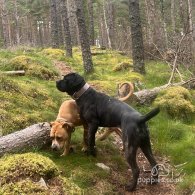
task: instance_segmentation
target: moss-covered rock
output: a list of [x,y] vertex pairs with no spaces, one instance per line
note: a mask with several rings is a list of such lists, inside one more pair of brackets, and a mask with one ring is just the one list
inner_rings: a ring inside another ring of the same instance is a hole
[[190,120],[195,113],[195,107],[192,103],[192,98],[190,93],[189,90],[186,89],[180,86],[176,86],[178,87],[171,87],[161,92],[156,99],[154,103],[154,104],[158,106],[164,110],[173,118],[181,119],[186,120]]
[[62,50],[60,49],[46,48],[48,49],[44,49],[40,52],[43,54],[49,57],[56,59],[58,59],[64,56],[65,54],[66,53]]
[[47,80],[52,79],[57,75],[58,75],[57,72],[52,69],[48,67],[45,67],[43,63],[32,57],[24,55],[20,55],[15,57],[10,60],[9,65],[12,69],[17,70],[25,70],[27,75],[38,78]]
[[128,70],[132,67],[132,64],[127,62],[124,62],[120,63],[116,66],[113,68],[113,70],[114,72]]
[[[0,159],[0,194],[5,195],[25,194],[32,195],[36,194],[47,195],[54,194],[58,195],[63,194],[70,194],[72,193],[77,194],[81,194],[81,189],[68,179],[62,177],[56,165],[50,159],[39,154],[31,153],[27,153],[23,154],[18,154],[6,156]],[[40,181],[41,178],[44,182],[44,186]]]

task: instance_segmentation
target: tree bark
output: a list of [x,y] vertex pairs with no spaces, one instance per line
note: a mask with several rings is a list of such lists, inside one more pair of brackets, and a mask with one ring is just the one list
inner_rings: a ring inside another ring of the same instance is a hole
[[19,31],[20,33],[19,28],[19,22],[18,9],[17,0],[14,0],[15,14],[14,12],[15,22],[15,26],[16,40],[16,44],[19,45],[20,43],[20,36]]
[[61,11],[63,23],[64,31],[65,44],[66,56],[68,57],[72,57],[72,47],[71,36],[70,32],[69,23],[67,9],[67,0],[61,0],[62,7]]
[[49,135],[50,129],[50,125],[47,123],[40,123],[31,126],[27,128],[5,136],[0,137],[0,156],[4,155],[6,153],[11,153],[20,152],[34,148],[40,148],[47,144],[50,140]]
[[91,53],[90,48],[89,37],[88,35],[86,26],[84,17],[83,6],[83,0],[75,0],[76,5],[76,9],[77,21],[79,31],[79,35],[81,47],[83,60],[84,65],[84,69],[85,73],[89,73],[93,71],[93,66]]
[[4,47],[6,47],[10,46],[9,37],[8,21],[7,18],[7,12],[5,4],[6,3],[5,0],[0,0],[1,15],[2,21],[2,31],[3,37]]
[[140,12],[139,5],[139,1],[137,0],[129,0],[130,17],[131,27],[132,45],[133,66],[135,72],[137,72],[141,74],[145,74],[144,54],[144,50],[142,33],[141,24]]
[[93,0],[88,0],[88,6],[89,20],[89,29],[90,41],[90,45],[93,45],[91,46],[95,45],[95,41],[94,26],[94,20],[93,5]]
[[192,70],[195,76],[195,43],[193,35],[194,34],[193,30],[194,31],[193,27],[192,14],[192,2],[191,0],[187,0],[188,8],[188,20],[189,26],[190,42],[190,47],[192,59]]
[[51,31],[52,47],[55,48],[59,48],[59,44],[58,29],[58,24],[57,15],[57,11],[56,0],[50,0],[51,6]]
[[173,33],[175,33],[176,24],[175,23],[175,0],[171,0],[171,22]]
[[79,44],[78,33],[77,21],[76,16],[76,8],[75,1],[73,0],[67,0],[67,6],[68,16],[70,28],[70,32],[71,36],[72,45],[77,45]]

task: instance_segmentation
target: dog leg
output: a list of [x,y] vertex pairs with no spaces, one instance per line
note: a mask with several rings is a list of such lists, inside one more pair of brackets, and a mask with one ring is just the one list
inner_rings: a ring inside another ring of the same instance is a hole
[[98,127],[96,124],[89,124],[88,135],[88,155],[91,155],[96,156],[95,143],[95,135],[97,131]]
[[152,175],[151,182],[149,183],[154,184],[158,183],[158,168],[157,163],[152,153],[151,144],[148,136],[145,141],[144,139],[144,141],[140,146],[141,149],[148,160],[152,168]]
[[137,146],[135,146],[131,145],[131,146],[127,148],[126,146],[125,151],[127,161],[129,164],[131,168],[133,176],[133,179],[131,183],[124,188],[128,191],[134,191],[136,189],[137,183],[139,176],[140,171],[136,161]]
[[84,130],[83,139],[83,146],[82,151],[85,152],[87,151],[88,147],[88,129],[87,125],[83,125]]
[[60,156],[65,156],[69,154],[70,148],[71,137],[71,133],[69,133],[68,139],[66,141],[64,147],[64,151],[62,155]]

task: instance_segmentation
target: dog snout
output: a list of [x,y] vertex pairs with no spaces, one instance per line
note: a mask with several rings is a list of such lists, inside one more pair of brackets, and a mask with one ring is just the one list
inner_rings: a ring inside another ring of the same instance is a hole
[[51,146],[52,150],[56,151],[57,149],[58,151],[58,146],[56,144],[52,144]]

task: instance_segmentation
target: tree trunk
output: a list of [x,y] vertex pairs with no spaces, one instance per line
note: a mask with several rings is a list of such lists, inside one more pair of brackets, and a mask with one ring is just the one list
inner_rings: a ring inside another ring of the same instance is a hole
[[149,40],[147,40],[150,47],[152,45],[153,41],[152,35],[151,20],[149,10],[149,6],[147,0],[145,0],[146,13],[147,19],[147,33],[148,37],[147,35],[148,39]]
[[51,4],[51,31],[52,47],[55,48],[59,48],[59,44],[58,29],[58,24],[57,15],[57,11],[56,0],[50,0]]
[[71,36],[72,45],[78,45],[79,42],[78,37],[78,29],[77,25],[76,12],[76,8],[75,1],[73,0],[67,0],[67,6],[68,16],[70,28],[70,32]]
[[176,28],[175,23],[175,0],[171,0],[171,20],[172,30],[174,34],[175,32],[175,26]]
[[41,124],[36,124],[29,127],[20,131],[4,136],[0,137],[0,156],[4,155],[6,153],[11,153],[20,152],[34,148],[40,148],[47,144],[50,140],[49,135],[50,129],[50,125],[47,123],[39,123]]
[[132,45],[133,66],[135,72],[137,72],[141,74],[145,74],[144,54],[144,50],[142,33],[141,24],[140,14],[139,5],[139,1],[137,0],[129,0],[130,16],[131,27]]
[[104,0],[103,5],[103,13],[105,26],[107,38],[108,48],[111,49],[112,48],[111,43],[111,41],[109,29],[107,21],[106,8],[106,4],[105,0]]
[[185,26],[184,13],[183,0],[180,0],[179,2],[180,14],[180,18],[181,30],[181,34],[183,34],[185,30]]
[[[164,0],[161,0],[161,12],[162,18],[163,28],[165,40],[165,47],[167,50],[168,46],[168,40],[167,29],[167,25],[165,19],[165,15],[164,4]],[[174,23],[174,27],[173,30],[175,34],[175,25]],[[173,20],[174,18],[174,14],[172,19]],[[176,20],[173,21],[171,22],[174,22]],[[172,0],[173,2],[175,1],[173,0]]]
[[109,33],[110,42],[111,46],[111,49],[115,49],[116,48],[115,41],[116,43],[115,34],[116,34],[115,31],[115,22],[114,17],[115,19],[114,14],[115,16],[114,11],[114,6],[113,2],[112,2],[109,0],[107,0],[106,8],[107,18],[106,16],[107,22],[107,28],[109,29],[108,33]]
[[6,47],[10,46],[9,37],[8,23],[7,16],[7,12],[5,4],[5,0],[0,0],[1,7],[1,11],[2,25],[2,31],[3,37],[4,47]]
[[19,45],[20,44],[20,40],[19,27],[19,20],[18,11],[17,0],[14,0],[15,14],[14,12],[15,22],[15,30],[16,36],[15,34],[16,38],[16,44]]
[[57,20],[58,32],[58,36],[59,46],[64,46],[64,38],[62,30],[62,23],[63,25],[62,18],[62,12],[63,12],[61,4],[61,0],[56,0],[56,4],[57,16]]
[[88,35],[86,26],[84,17],[83,6],[83,0],[75,0],[76,5],[76,9],[77,21],[79,31],[79,35],[81,47],[83,60],[84,65],[84,69],[85,73],[89,73],[93,71],[93,66],[91,53],[90,48],[89,37]]
[[95,41],[94,26],[94,21],[93,6],[93,0],[88,0],[88,6],[89,20],[89,29],[90,41],[90,45],[93,45],[91,46],[95,45]]
[[192,2],[191,0],[187,0],[188,6],[188,19],[189,25],[190,41],[190,47],[192,59],[192,70],[195,76],[195,42],[193,36],[194,32],[193,34],[194,29],[193,28],[192,13]]
[[67,0],[61,0],[62,10],[61,8],[61,13],[63,22],[64,32],[65,44],[66,56],[68,57],[72,57],[72,47],[71,36],[70,32],[69,23],[67,9]]

